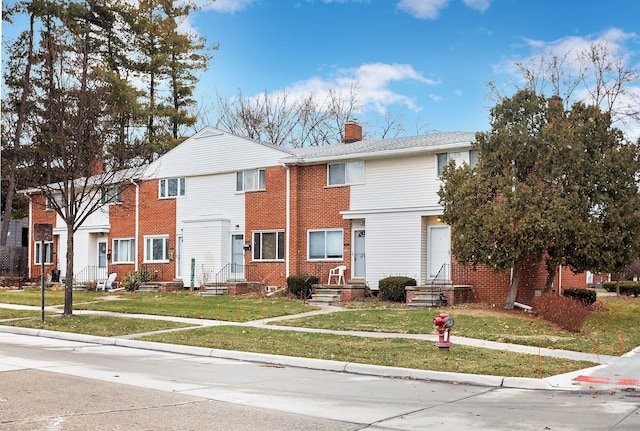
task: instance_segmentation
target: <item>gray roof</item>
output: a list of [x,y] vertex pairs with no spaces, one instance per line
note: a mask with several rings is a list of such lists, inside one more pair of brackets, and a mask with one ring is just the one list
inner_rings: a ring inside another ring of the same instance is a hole
[[463,146],[469,146],[475,139],[475,132],[455,131],[457,132],[435,133],[425,135],[373,140],[366,140],[349,143],[344,143],[301,148],[289,150],[295,155],[283,159],[283,163],[308,163],[323,160],[332,159],[381,157],[388,154],[428,152],[443,149],[448,147],[455,148]]

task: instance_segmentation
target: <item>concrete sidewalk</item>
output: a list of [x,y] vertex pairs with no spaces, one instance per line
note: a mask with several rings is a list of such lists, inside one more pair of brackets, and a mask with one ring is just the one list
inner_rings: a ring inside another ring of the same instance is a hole
[[[152,333],[134,334],[118,337],[105,337],[13,327],[0,326],[2,332],[39,336],[134,348],[240,360],[306,368],[391,377],[407,377],[419,379],[513,388],[584,391],[640,391],[640,347],[620,357],[534,347],[453,336],[452,343],[460,345],[574,360],[589,361],[600,365],[570,373],[539,379],[499,376],[488,376],[409,369],[284,356],[233,351],[138,341],[133,339]],[[202,319],[83,310],[75,310],[74,314],[88,314],[170,321],[195,325],[191,327],[152,332],[157,333],[191,329],[204,326],[244,326],[268,329],[331,334],[375,338],[407,338],[430,342],[437,342],[438,336],[434,334],[383,333],[359,331],[341,331],[273,325],[269,323],[297,318],[342,311],[342,307],[324,306],[320,309],[300,314],[276,317],[241,323]],[[0,304],[4,308],[33,310],[41,307],[6,304]],[[60,308],[47,306],[46,311],[60,313]]]

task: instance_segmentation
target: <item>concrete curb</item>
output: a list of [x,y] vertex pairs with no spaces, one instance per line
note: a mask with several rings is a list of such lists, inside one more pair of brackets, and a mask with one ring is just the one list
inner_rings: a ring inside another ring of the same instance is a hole
[[[347,362],[256,353],[216,349],[116,338],[95,336],[18,327],[0,326],[0,331],[20,335],[36,336],[99,345],[112,346],[172,353],[242,361],[280,366],[286,366],[326,371],[375,376],[386,378],[399,378],[493,387],[503,387],[508,379],[502,376],[490,376],[422,370],[354,363]],[[536,389],[540,388],[539,380],[522,378],[518,380],[518,387]]]

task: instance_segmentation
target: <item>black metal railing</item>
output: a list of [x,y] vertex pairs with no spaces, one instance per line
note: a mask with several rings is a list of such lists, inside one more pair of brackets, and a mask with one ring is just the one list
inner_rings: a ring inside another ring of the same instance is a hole
[[89,283],[91,282],[95,283],[106,280],[108,276],[108,272],[106,267],[99,267],[95,265],[89,265],[80,271],[74,274],[74,283],[81,284]]
[[443,264],[434,278],[431,282],[432,291],[438,290],[440,300],[446,305],[448,301],[446,296],[443,291],[445,285],[451,284],[450,273],[450,264]]
[[255,265],[251,265],[232,263],[228,263],[214,276],[212,281],[218,286],[227,282],[233,282],[250,281],[254,279],[255,273]]

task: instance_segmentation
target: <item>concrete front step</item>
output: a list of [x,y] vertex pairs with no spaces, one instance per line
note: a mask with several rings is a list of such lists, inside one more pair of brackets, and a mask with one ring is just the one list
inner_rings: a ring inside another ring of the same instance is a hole
[[312,297],[308,302],[309,304],[314,305],[331,305],[339,303],[342,299],[342,293],[340,289],[334,288],[316,287],[313,292]]
[[204,289],[201,290],[200,295],[201,296],[220,296],[227,295],[228,293],[228,288],[224,286],[209,286]]
[[415,294],[407,305],[410,308],[425,308],[440,307],[446,305],[446,300],[442,298],[440,291],[432,291],[424,292],[424,291]]

